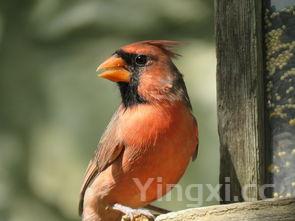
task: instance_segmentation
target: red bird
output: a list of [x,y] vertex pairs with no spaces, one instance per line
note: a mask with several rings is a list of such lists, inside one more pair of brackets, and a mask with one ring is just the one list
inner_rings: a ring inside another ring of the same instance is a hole
[[[152,219],[152,214],[143,209],[137,209],[147,205],[167,193],[179,180],[184,173],[191,159],[196,157],[198,144],[198,133],[197,122],[192,114],[192,110],[183,77],[171,60],[178,55],[170,50],[178,42],[163,40],[149,40],[135,43],[122,47],[97,68],[102,72],[99,76],[117,83],[122,97],[122,102],[112,118],[98,145],[94,158],[90,162],[88,166],[81,191],[79,211],[83,218],[83,221],[120,220],[123,214],[127,215],[131,220],[136,216],[142,214]],[[159,179],[162,185],[159,190]]]

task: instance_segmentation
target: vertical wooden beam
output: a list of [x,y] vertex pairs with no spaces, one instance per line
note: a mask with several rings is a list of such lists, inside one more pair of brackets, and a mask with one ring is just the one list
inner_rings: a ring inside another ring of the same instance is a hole
[[[253,199],[259,199],[259,185],[264,183],[265,168],[264,163],[265,136],[264,133],[264,94],[262,45],[263,41],[262,36],[262,0],[215,0],[215,14],[217,53],[217,94],[218,116],[218,128],[220,140],[220,183],[223,184],[220,193],[223,203],[227,203],[237,201],[244,201],[241,194],[242,188],[250,184],[257,184],[258,188],[253,187],[248,189],[247,196]],[[228,188],[229,181],[227,177],[230,177],[230,188]]]

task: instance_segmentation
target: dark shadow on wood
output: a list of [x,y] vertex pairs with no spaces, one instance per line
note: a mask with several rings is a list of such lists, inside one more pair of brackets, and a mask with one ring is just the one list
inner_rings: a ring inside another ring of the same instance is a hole
[[[220,189],[221,204],[225,204],[234,202],[243,201],[240,196],[241,192],[241,185],[237,176],[231,156],[227,148],[224,148],[220,153],[220,159],[221,157],[220,164],[220,171],[223,171],[220,173],[219,180],[220,184],[222,185]],[[231,184],[234,183],[234,185]]]

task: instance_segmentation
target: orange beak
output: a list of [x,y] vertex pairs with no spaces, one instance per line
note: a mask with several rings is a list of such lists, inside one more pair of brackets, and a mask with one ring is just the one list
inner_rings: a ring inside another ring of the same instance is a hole
[[98,66],[97,71],[104,71],[97,76],[110,80],[114,82],[129,82],[130,80],[131,73],[126,69],[126,62],[121,58],[116,55],[114,55],[108,59],[100,65]]

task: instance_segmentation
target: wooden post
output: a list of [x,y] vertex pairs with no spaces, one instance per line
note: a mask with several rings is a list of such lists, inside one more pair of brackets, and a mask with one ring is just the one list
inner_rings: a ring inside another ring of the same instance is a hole
[[[247,193],[247,197],[254,199],[259,199],[259,185],[264,184],[265,174],[264,151],[265,147],[264,116],[264,94],[262,44],[262,1],[250,0],[237,1],[231,0],[215,0],[215,6],[217,57],[217,94],[218,116],[218,128],[220,140],[220,183],[223,184],[220,193],[223,203],[239,201],[244,201],[241,194],[242,188],[250,184],[258,185],[258,188],[253,187],[248,189]],[[228,186],[230,177],[230,189]]]

